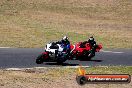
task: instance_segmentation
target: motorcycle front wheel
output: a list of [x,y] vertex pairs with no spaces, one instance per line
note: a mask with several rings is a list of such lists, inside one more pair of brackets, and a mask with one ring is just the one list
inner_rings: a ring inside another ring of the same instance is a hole
[[38,56],[36,60],[37,65],[38,64],[42,64],[44,61],[44,55],[42,54]]

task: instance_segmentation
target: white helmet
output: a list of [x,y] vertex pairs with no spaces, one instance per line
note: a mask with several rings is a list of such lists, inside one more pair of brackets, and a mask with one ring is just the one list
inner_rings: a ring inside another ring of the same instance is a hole
[[93,41],[94,39],[92,35],[89,39],[89,40]]
[[64,40],[68,40],[68,38],[69,37],[65,36],[61,39]]

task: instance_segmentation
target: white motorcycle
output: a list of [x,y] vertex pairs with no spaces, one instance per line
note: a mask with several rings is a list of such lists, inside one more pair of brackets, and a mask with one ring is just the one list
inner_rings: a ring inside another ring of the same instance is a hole
[[40,64],[44,62],[56,62],[61,64],[67,60],[68,58],[68,54],[63,45],[61,44],[57,44],[53,42],[49,43],[48,43],[45,48],[45,50],[42,54],[37,57],[36,62],[38,64]]

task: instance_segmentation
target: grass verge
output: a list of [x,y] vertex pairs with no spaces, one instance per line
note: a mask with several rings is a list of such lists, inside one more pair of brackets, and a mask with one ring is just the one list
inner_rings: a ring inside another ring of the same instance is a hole
[[50,41],[55,40],[60,40],[63,36],[64,35],[68,35],[73,44],[74,43],[81,41],[85,41],[90,35],[94,35],[98,43],[102,43],[104,48],[132,48],[132,30],[131,32],[132,26],[132,9],[131,4],[132,6],[132,1],[130,0],[102,0],[100,3],[100,0],[68,0],[55,0],[57,1],[49,0],[1,0],[0,5],[0,46],[3,47],[24,47],[35,48],[42,47],[47,43]]
[[[51,88],[55,87],[53,88],[71,88],[75,87],[78,88],[82,88],[76,82],[75,78],[77,74],[78,69],[72,68],[34,68],[32,69],[24,69],[20,71],[4,70],[0,70],[0,87],[3,88],[9,88],[7,87],[14,88],[27,88],[25,87],[32,88],[47,88],[47,87]],[[132,75],[132,66],[112,66],[108,67],[93,67],[85,68],[86,71],[89,75],[89,73],[100,74],[128,74]],[[92,88],[99,88],[97,87],[104,88],[108,87],[111,88],[123,87],[130,88],[132,85],[132,83],[128,83],[130,84],[90,84],[82,86],[84,88],[91,88],[92,85]]]

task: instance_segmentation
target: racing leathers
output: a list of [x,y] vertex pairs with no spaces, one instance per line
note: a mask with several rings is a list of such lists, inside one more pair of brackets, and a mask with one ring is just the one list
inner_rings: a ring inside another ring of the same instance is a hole
[[55,43],[60,44],[64,47],[64,50],[62,51],[66,51],[69,55],[70,53],[70,43],[68,39],[64,40],[62,38],[62,40]]

